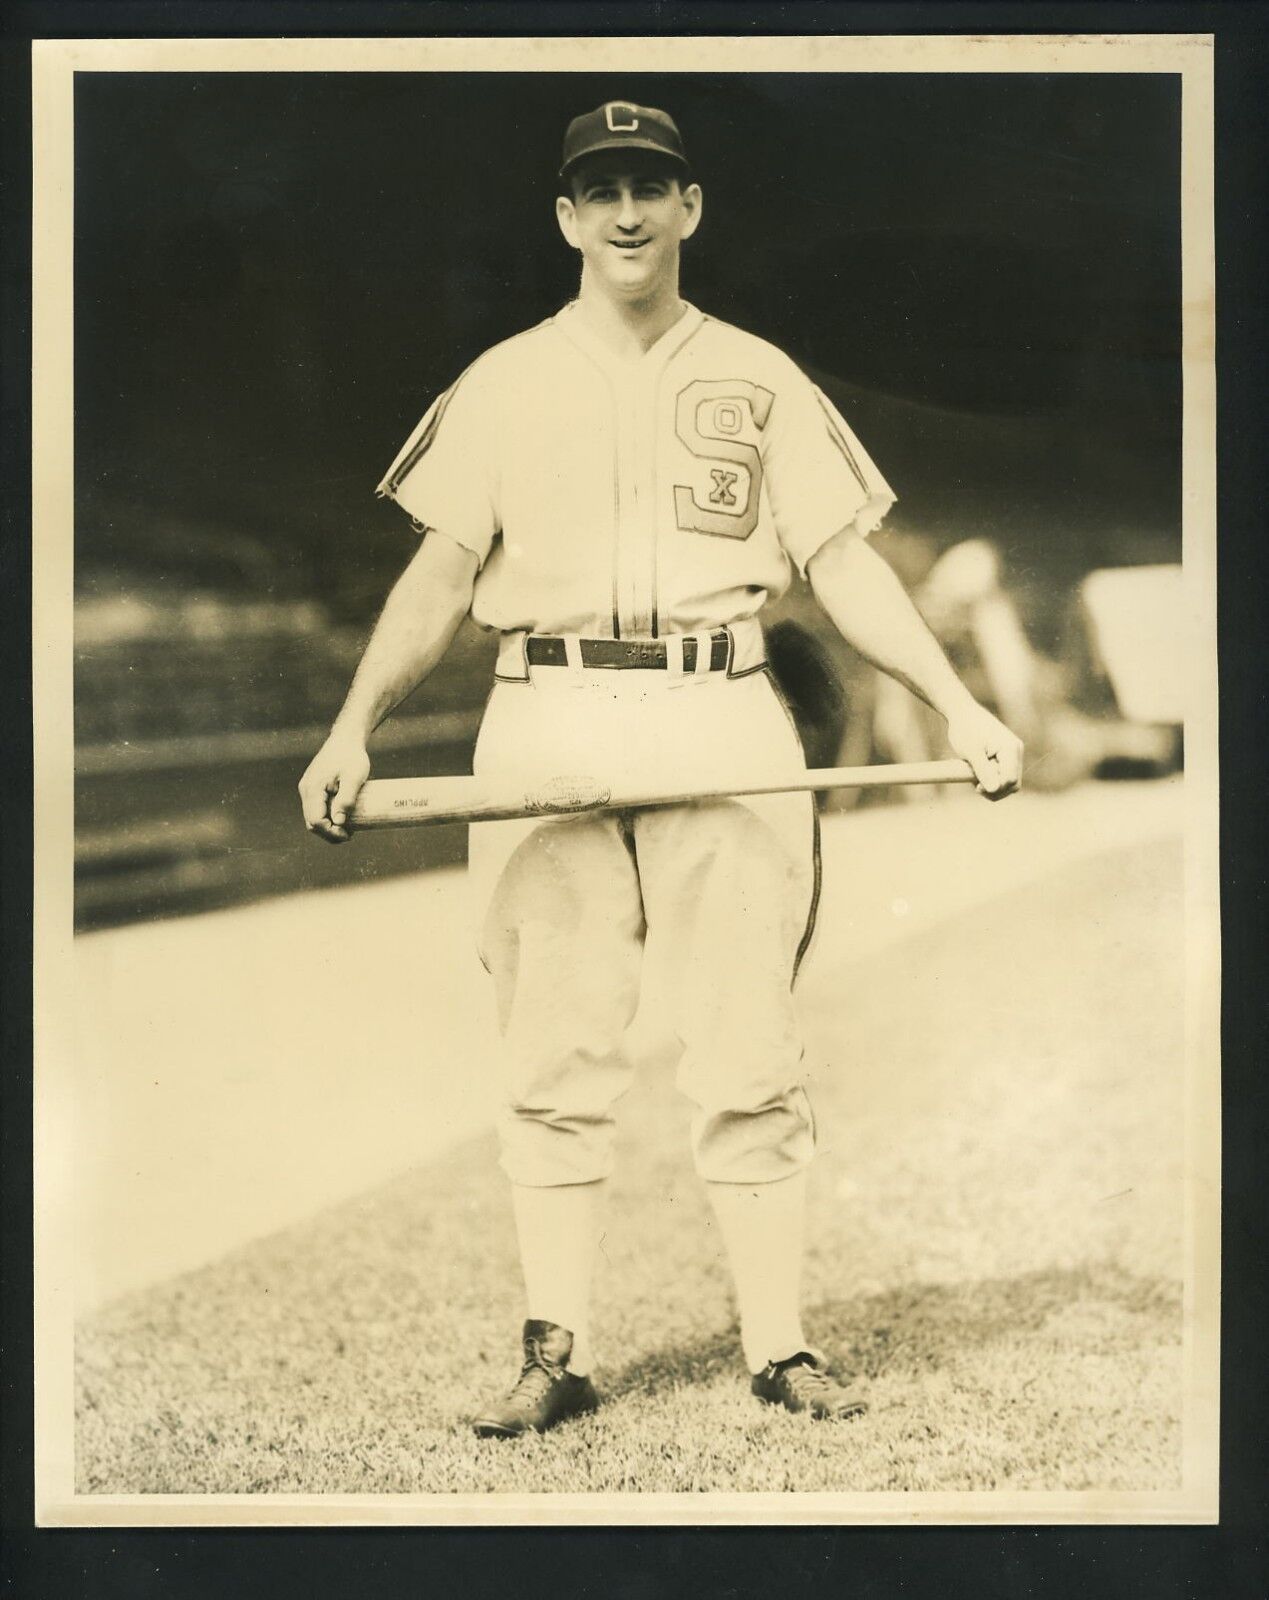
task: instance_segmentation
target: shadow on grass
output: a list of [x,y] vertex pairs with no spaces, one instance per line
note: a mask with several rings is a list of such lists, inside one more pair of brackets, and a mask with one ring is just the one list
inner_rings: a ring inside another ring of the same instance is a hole
[[613,1400],[635,1394],[654,1395],[688,1387],[703,1387],[722,1376],[734,1378],[739,1370],[739,1329],[734,1326],[729,1331],[711,1333],[686,1343],[673,1344],[647,1353],[632,1363],[606,1375],[604,1385],[605,1394]]
[[[238,1318],[224,1315],[223,1271],[138,1300],[84,1328],[79,1366],[76,1480],[80,1493],[483,1492],[525,1487],[523,1456],[492,1453],[469,1434],[468,1409],[501,1390],[512,1369],[482,1354],[498,1314],[479,1298],[438,1308],[409,1293],[412,1271],[379,1286],[378,1299],[328,1256],[340,1294],[290,1292],[263,1313],[259,1303],[278,1282],[270,1273],[234,1277],[228,1299]],[[1023,1479],[1048,1483],[1046,1462],[1077,1462],[1088,1483],[1153,1484],[1172,1461],[1173,1444],[1155,1400],[1138,1393],[1153,1352],[1181,1338],[1180,1287],[1105,1264],[954,1283],[913,1283],[871,1295],[820,1301],[807,1314],[807,1336],[825,1349],[837,1371],[878,1385],[877,1415],[896,1417],[854,1443],[873,1454],[851,1466],[851,1482],[880,1487],[979,1487]],[[600,1391],[622,1411],[519,1446],[562,1473],[552,1486],[576,1489],[786,1487],[791,1472],[802,1486],[828,1483],[821,1447],[796,1433],[755,1436],[770,1420],[741,1415],[748,1402],[737,1330],[716,1324],[710,1331],[664,1343],[600,1373]],[[1059,1374],[1045,1399],[1028,1398],[1029,1382],[1046,1372]],[[769,1481],[753,1468],[754,1441],[773,1451]],[[1090,1425],[1084,1393],[1111,1399]]]
[[[1028,1335],[1051,1338],[1055,1348],[1083,1355],[1105,1355],[1139,1346],[1147,1326],[1179,1340],[1181,1332],[1181,1286],[1163,1279],[1139,1277],[1112,1265],[1044,1270],[956,1284],[918,1283],[859,1298],[827,1300],[809,1309],[805,1320],[809,1339],[828,1354],[838,1371],[871,1378],[935,1372],[992,1343]],[[739,1345],[735,1328],[651,1352],[612,1375],[605,1387],[614,1398],[635,1393],[654,1394],[736,1375]]]

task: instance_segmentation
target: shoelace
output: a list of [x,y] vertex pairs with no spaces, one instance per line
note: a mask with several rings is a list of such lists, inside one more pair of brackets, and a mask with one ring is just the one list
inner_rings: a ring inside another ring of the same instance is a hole
[[550,1364],[542,1354],[540,1346],[535,1342],[530,1344],[529,1351],[518,1379],[512,1391],[514,1397],[535,1400],[542,1396],[556,1380],[559,1375],[559,1369]]
[[802,1399],[830,1398],[838,1386],[820,1369],[805,1362],[800,1362],[783,1370],[791,1389]]

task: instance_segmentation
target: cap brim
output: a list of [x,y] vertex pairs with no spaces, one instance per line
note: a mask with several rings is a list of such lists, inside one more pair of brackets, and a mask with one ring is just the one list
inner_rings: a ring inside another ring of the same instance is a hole
[[611,150],[635,149],[653,152],[679,164],[686,169],[688,165],[685,157],[652,140],[634,138],[616,137],[589,146],[561,166],[558,175],[562,176],[581,161],[591,156]]

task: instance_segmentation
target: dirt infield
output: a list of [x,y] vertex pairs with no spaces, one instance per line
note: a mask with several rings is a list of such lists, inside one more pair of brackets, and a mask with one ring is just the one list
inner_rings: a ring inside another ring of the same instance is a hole
[[[857,1423],[819,1427],[762,1409],[746,1393],[721,1249],[686,1155],[686,1107],[673,1090],[669,1054],[658,1048],[622,1109],[623,1149],[598,1281],[598,1383],[609,1401],[595,1417],[512,1447],[470,1438],[463,1417],[511,1376],[521,1304],[509,1210],[487,1132],[462,1140],[430,1162],[179,1278],[125,1296],[84,1319],[79,1330],[77,1484],[83,1493],[1082,1489],[1173,1489],[1180,1480],[1182,956],[1180,847],[1160,811],[1140,842],[1087,826],[1094,801],[1072,800],[1063,827],[1083,828],[1083,846],[987,898],[891,912],[919,929],[852,953],[848,931],[824,940],[806,995],[821,1136],[807,1282],[810,1333],[839,1367],[867,1377],[873,1410]],[[978,845],[963,832],[956,879]]]

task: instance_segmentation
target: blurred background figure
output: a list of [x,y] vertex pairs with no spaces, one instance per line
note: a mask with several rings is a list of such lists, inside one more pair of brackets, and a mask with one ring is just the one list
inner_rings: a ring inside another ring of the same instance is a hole
[[[1175,770],[1180,763],[1181,696],[1167,687],[1175,681],[1181,593],[1179,566],[1101,570],[1081,579],[1065,602],[1060,653],[1046,656],[1033,647],[1003,576],[1001,555],[991,541],[975,539],[956,544],[936,561],[915,592],[920,609],[975,694],[1020,732],[1028,750],[1027,786],[1057,790],[1087,777],[1156,776]],[[941,724],[920,702],[881,674],[875,683],[873,749],[878,759],[901,761],[926,759],[943,748]],[[918,796],[916,790],[900,790],[906,800]]]
[[[993,541],[966,539],[935,556],[930,540],[898,531],[879,540],[907,583],[923,615],[972,693],[1020,734],[1027,746],[1026,787],[1056,791],[1086,778],[1157,777],[1179,770],[1182,758],[1183,690],[1183,627],[1181,567],[1173,564],[1096,570],[1078,577],[1073,587],[1052,586],[1044,597],[1059,645],[1049,654],[1033,645]],[[814,765],[923,761],[948,755],[942,720],[894,680],[868,667],[815,623],[811,607],[796,592],[772,628],[772,661],[798,717]],[[952,786],[918,786],[875,791],[838,790],[824,797],[831,809],[896,800],[920,804],[952,791]]]

